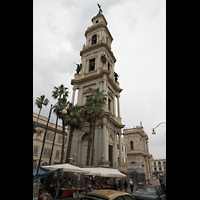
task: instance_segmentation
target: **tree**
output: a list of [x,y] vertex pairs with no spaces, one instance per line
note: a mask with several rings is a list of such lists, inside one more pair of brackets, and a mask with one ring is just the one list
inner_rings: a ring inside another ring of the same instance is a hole
[[37,98],[35,101],[35,103],[40,110],[39,111],[38,117],[37,120],[37,124],[38,122],[38,121],[43,104],[45,106],[47,106],[49,102],[50,101],[46,98],[45,100],[45,95],[40,95],[42,96],[38,97]]
[[60,162],[61,164],[63,163],[64,153],[64,146],[65,130],[65,114],[62,114],[62,110],[68,106],[69,102],[67,102],[67,99],[63,96],[61,99],[60,97],[58,101],[53,107],[53,111],[57,116],[59,118],[62,120],[62,143],[61,158]]
[[[63,84],[59,85],[61,86],[55,87],[54,85],[54,91],[52,91],[52,97],[55,99],[59,98],[58,99],[58,100],[61,99],[62,95],[63,97],[64,98],[68,97],[68,90],[67,92],[68,88],[66,86],[65,88]],[[51,153],[49,161],[49,165],[51,164],[51,160],[53,153],[54,144],[56,136],[57,127],[58,119],[58,115],[56,119],[56,124],[55,129],[53,142],[52,147]]]
[[52,91],[52,98],[53,96],[55,100],[56,99],[58,98],[58,101],[62,96],[63,94],[63,97],[66,97],[64,98],[68,97],[68,90],[67,92],[68,88],[66,86],[65,88],[63,84],[59,85],[61,86],[55,87],[54,85],[54,91]]
[[65,120],[65,125],[69,126],[70,127],[70,131],[68,137],[69,137],[67,149],[66,162],[67,163],[69,163],[70,156],[71,150],[71,146],[73,135],[74,130],[77,129],[81,129],[83,126],[83,106],[81,106],[75,105],[75,106],[71,103],[70,103],[67,109],[67,112]]
[[92,90],[90,87],[88,91],[92,94],[88,97],[87,96],[86,102],[84,106],[84,112],[83,110],[84,120],[88,122],[89,122],[89,133],[88,144],[86,162],[86,166],[89,166],[90,154],[92,143],[92,138],[94,138],[93,135],[95,131],[95,125],[96,121],[100,119],[103,115],[104,111],[104,105],[106,101],[106,94],[104,94],[104,90],[100,92],[99,88],[95,89],[97,90]]
[[36,133],[37,133],[36,126],[34,122],[33,123],[33,136],[35,132]]

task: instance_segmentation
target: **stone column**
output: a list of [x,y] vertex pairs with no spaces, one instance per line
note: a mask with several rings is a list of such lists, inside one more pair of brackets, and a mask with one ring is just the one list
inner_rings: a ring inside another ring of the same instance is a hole
[[77,105],[80,105],[81,107],[82,101],[82,97],[83,87],[80,87],[78,93]]
[[120,95],[118,95],[117,98],[118,110],[118,117],[120,117],[120,106],[119,99]]
[[147,140],[146,143],[147,151],[149,154],[148,142]]
[[115,95],[113,95],[113,102],[114,112],[114,116],[116,116],[116,106],[115,99]]
[[75,91],[76,89],[73,87],[73,91],[72,100],[72,104],[74,105]]
[[119,164],[122,164],[122,148],[121,137],[121,133],[119,133]]
[[114,165],[116,168],[118,163],[117,150],[117,135],[118,134],[114,133],[114,142],[113,153],[114,161]]
[[106,160],[108,160],[108,141],[106,129],[106,124],[103,124],[103,148],[102,148],[105,161]]

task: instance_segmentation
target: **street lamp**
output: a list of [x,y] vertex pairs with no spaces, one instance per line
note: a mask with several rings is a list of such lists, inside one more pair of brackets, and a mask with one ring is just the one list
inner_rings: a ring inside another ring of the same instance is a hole
[[161,124],[165,123],[166,125],[166,122],[163,122],[159,123],[155,128],[151,128],[153,129],[152,134],[156,134],[157,133],[153,130],[155,129]]
[[63,114],[67,114],[66,107],[64,107],[64,109],[60,112]]
[[41,135],[41,134],[43,131],[42,129],[38,134],[36,138],[36,140],[40,140],[41,141],[42,140]]

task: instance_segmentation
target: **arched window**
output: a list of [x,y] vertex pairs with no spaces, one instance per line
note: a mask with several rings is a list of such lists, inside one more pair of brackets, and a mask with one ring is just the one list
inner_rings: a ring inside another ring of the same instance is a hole
[[130,144],[131,150],[135,149],[133,147],[133,141],[131,141]]
[[82,137],[82,140],[88,140],[89,136],[89,133],[85,133]]
[[97,43],[97,35],[96,34],[92,36],[92,45]]

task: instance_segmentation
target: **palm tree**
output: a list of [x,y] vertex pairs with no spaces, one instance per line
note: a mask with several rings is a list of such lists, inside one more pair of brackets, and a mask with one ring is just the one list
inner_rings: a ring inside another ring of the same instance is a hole
[[[68,88],[66,86],[65,88],[63,84],[59,85],[61,86],[55,87],[54,86],[54,91],[52,91],[52,97],[55,99],[59,98],[57,99],[59,100],[62,96],[63,94],[63,98],[69,97],[68,96],[68,90],[67,92]],[[57,125],[58,121],[58,115],[56,119],[56,124],[55,129],[53,142],[52,147],[51,153],[49,161],[49,165],[51,164],[51,160],[53,153],[54,144],[56,136]]]
[[88,144],[86,162],[86,166],[90,165],[89,164],[91,147],[92,145],[92,140],[94,137],[93,135],[95,131],[95,125],[96,121],[100,119],[103,115],[104,111],[104,105],[106,101],[106,94],[104,94],[104,90],[100,92],[99,88],[95,89],[97,90],[92,90],[91,87],[88,91],[92,93],[86,100],[86,102],[84,106],[84,112],[83,110],[84,116],[84,120],[88,122],[89,122],[89,133]]
[[45,106],[47,106],[49,102],[50,101],[46,98],[45,100],[45,95],[40,95],[42,96],[38,97],[37,98],[35,101],[35,103],[40,110],[39,111],[38,117],[37,120],[37,124],[38,122],[38,121],[43,104]]
[[58,97],[58,101],[62,96],[63,94],[63,97],[68,97],[68,90],[67,92],[68,88],[66,86],[65,88],[63,84],[59,85],[61,86],[55,87],[53,88],[56,90],[52,91],[52,97],[54,97],[54,99],[57,99]]
[[61,158],[60,162],[61,164],[63,163],[64,153],[64,146],[65,130],[65,114],[62,114],[62,110],[68,106],[69,102],[67,102],[67,100],[63,95],[63,97],[59,99],[57,103],[53,106],[53,111],[57,116],[58,118],[62,119],[62,143]]
[[33,136],[35,132],[36,133],[37,133],[36,126],[34,122],[33,123]]
[[83,126],[83,118],[82,116],[83,106],[81,106],[75,105],[75,106],[71,103],[70,103],[67,109],[67,112],[65,120],[65,125],[71,126],[70,127],[69,139],[67,148],[66,163],[69,163],[69,161],[71,150],[71,146],[73,135],[74,130],[77,129],[81,129]]

